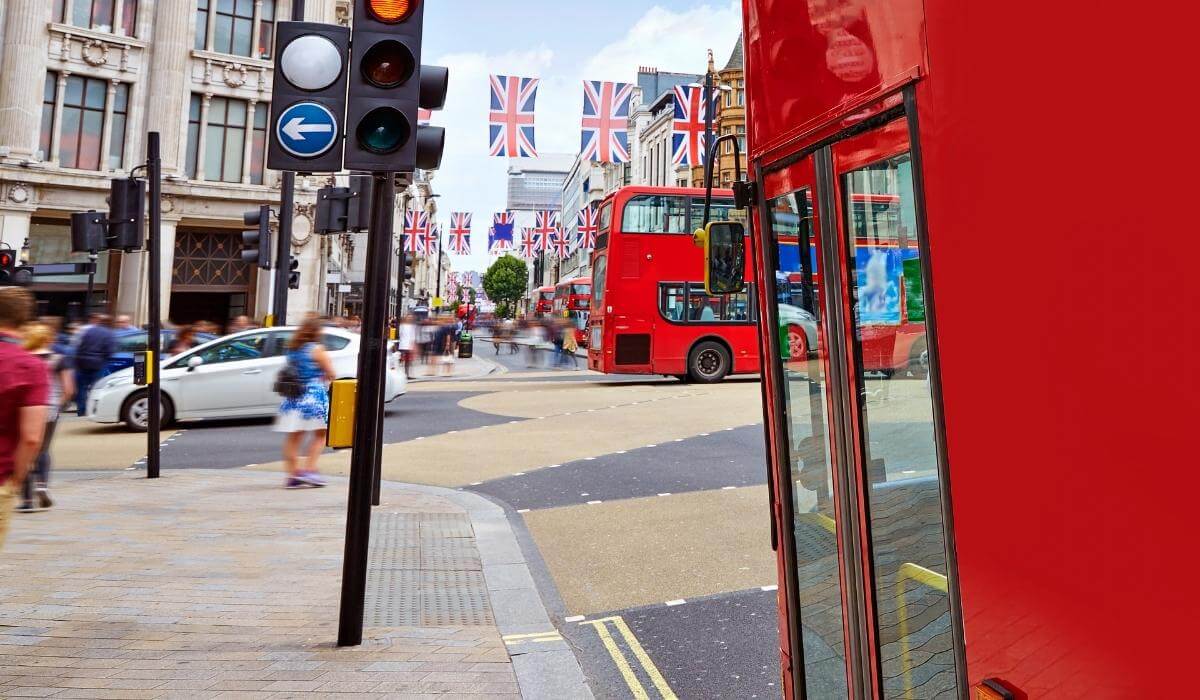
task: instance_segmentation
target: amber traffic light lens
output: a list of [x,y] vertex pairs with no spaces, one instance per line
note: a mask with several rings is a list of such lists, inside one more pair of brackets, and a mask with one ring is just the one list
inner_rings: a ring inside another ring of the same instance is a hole
[[364,78],[373,85],[382,88],[391,88],[401,85],[411,77],[415,69],[415,61],[411,51],[402,43],[392,40],[386,40],[375,44],[369,48],[363,58],[361,68]]
[[397,23],[402,21],[410,15],[419,0],[368,0],[368,7],[371,13],[377,20],[387,23]]

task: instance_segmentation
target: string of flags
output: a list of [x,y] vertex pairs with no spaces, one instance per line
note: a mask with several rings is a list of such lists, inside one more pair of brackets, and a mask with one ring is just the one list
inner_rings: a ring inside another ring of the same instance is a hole
[[[498,255],[513,252],[529,260],[545,253],[564,260],[579,249],[594,250],[599,229],[597,212],[590,204],[576,213],[574,234],[562,225],[558,211],[536,211],[534,226],[518,229],[515,213],[507,211],[496,213],[488,230],[487,253]],[[627,163],[631,160],[629,137],[632,97],[635,86],[629,83],[586,80],[583,84],[584,92],[581,125],[580,155],[587,160],[600,163]],[[512,158],[537,156],[535,109],[540,79],[490,74],[489,151],[490,156]],[[703,86],[681,85],[673,89],[674,113],[672,121],[672,159],[677,166],[703,166],[706,158],[706,119],[710,110],[715,111],[717,98],[705,101]],[[405,212],[405,251],[415,255],[435,254],[442,244],[442,229],[425,212]],[[472,213],[452,212],[446,249],[453,255],[467,256],[472,254]]]

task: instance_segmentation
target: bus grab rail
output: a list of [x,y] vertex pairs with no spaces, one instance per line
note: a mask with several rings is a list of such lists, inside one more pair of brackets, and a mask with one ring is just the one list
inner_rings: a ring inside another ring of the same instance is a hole
[[904,687],[904,698],[913,698],[911,661],[909,657],[908,630],[908,619],[905,598],[906,581],[914,581],[948,594],[948,578],[931,570],[913,563],[903,563],[896,572],[895,594],[896,608],[898,620],[901,663]]

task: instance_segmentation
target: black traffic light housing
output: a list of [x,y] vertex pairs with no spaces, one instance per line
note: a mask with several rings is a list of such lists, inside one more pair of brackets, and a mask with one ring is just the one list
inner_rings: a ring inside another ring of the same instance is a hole
[[267,270],[271,269],[271,258],[272,250],[270,229],[269,229],[271,210],[268,205],[262,205],[258,209],[245,212],[243,216],[244,224],[254,230],[242,231],[242,242],[241,257],[244,262],[255,263],[260,269]]
[[[342,170],[344,124],[346,109],[347,63],[350,33],[346,27],[312,22],[279,22],[277,32],[273,79],[267,167],[276,170],[308,173],[317,172],[337,172]],[[328,110],[336,123],[333,145],[327,150],[314,156],[300,155],[286,148],[282,142],[287,124],[281,123],[281,117],[288,109],[304,102],[314,103]],[[319,73],[316,62],[321,53],[327,58],[333,54],[312,50],[314,46],[329,48],[318,39],[324,39],[331,43],[341,63],[340,71],[331,83],[322,86],[323,79],[312,83],[312,76]],[[298,40],[304,40],[290,51],[289,47]],[[289,69],[296,74],[289,77]]]
[[418,109],[439,109],[444,106],[448,77],[447,69],[437,66],[421,66],[424,4],[423,0],[412,0],[407,14],[393,17],[372,7],[380,0],[355,0],[347,104],[345,169],[369,172],[411,172],[416,169],[436,169],[440,164],[445,137],[443,128],[419,124]]
[[27,286],[33,281],[33,267],[26,265],[21,265],[18,261],[17,251],[9,248],[0,247],[0,286]]
[[349,187],[330,187],[319,189],[316,207],[315,227],[318,234],[323,234],[367,231],[369,226],[371,190],[372,185],[371,176],[356,175],[349,178]]
[[104,250],[108,248],[104,215],[94,210],[72,214],[70,226],[71,231],[72,251],[78,253],[82,252],[93,253]]
[[146,194],[144,181],[132,178],[112,180],[109,199],[110,205],[108,220],[109,247],[129,252],[141,249],[144,245]]
[[414,269],[415,265],[415,255],[410,255],[405,252],[407,249],[405,244],[406,242],[407,234],[402,234],[400,238],[401,242],[400,251],[401,249],[401,258],[403,262],[403,280],[412,280],[415,275]]
[[299,262],[297,258],[293,256],[289,256],[288,284],[288,288],[294,290],[300,289],[300,281]]

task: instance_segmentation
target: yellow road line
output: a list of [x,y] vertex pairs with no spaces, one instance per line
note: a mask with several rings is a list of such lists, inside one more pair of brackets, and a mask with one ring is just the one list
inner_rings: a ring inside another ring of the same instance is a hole
[[503,635],[504,641],[519,639],[524,639],[538,637],[555,636],[559,636],[558,630],[549,630],[549,631],[533,633]]
[[650,678],[663,700],[678,700],[676,695],[639,642],[630,628],[619,615],[578,623],[582,625],[589,625],[595,628],[601,640],[616,664],[631,692],[636,700],[649,700],[649,695],[608,629],[608,622],[618,631],[646,674]]

